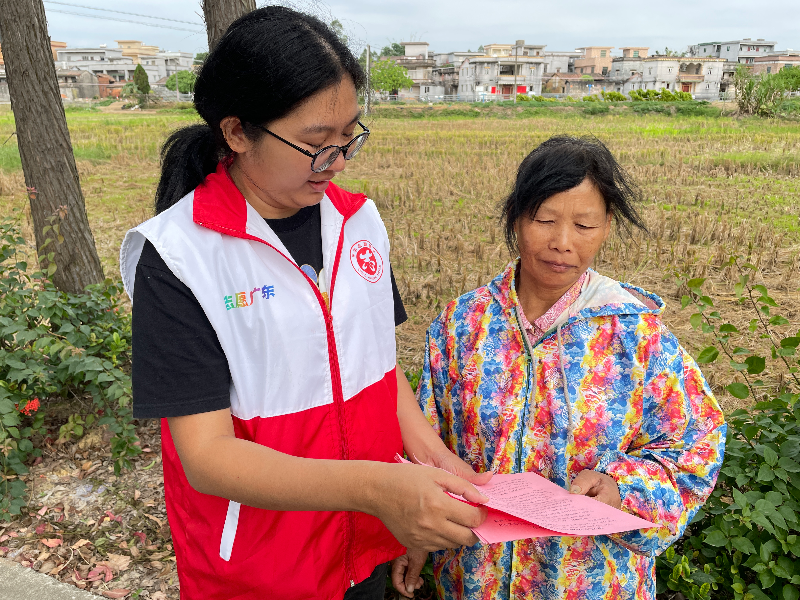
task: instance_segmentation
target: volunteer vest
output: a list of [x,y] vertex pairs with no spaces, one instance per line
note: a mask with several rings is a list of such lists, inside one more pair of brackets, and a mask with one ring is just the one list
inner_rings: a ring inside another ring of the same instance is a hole
[[[236,436],[294,456],[321,459],[392,461],[402,444],[397,416],[397,401],[394,303],[389,268],[389,240],[375,205],[363,195],[349,194],[331,183],[321,203],[323,268],[320,288],[299,268],[274,232],[237,189],[222,164],[201,185],[169,209],[128,232],[121,248],[120,267],[126,291],[133,299],[135,270],[145,241],[150,241],[173,273],[192,291],[213,326],[227,359],[231,376],[231,410]],[[162,419],[162,447],[166,502],[175,550],[183,600],[341,599],[348,587],[367,578],[376,566],[403,554],[403,548],[377,518],[358,512],[271,511],[249,507],[218,497],[201,494],[188,484],[166,422]]]

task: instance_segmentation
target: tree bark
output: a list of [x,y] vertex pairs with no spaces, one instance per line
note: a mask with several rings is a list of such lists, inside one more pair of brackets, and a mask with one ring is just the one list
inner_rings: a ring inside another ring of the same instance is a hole
[[[56,74],[42,0],[0,0],[0,33],[18,145],[29,198],[36,242],[40,255],[52,254],[56,269],[51,279],[59,290],[75,293],[82,292],[87,285],[103,282],[103,272],[89,225]],[[52,265],[46,257],[41,265],[44,270]]]
[[213,50],[219,40],[231,24],[241,16],[256,9],[255,0],[203,0],[203,9],[207,30],[209,51]]

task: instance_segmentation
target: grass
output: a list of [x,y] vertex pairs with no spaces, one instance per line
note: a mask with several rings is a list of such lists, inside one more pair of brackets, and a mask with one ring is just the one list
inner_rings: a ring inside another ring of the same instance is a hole
[[[652,234],[628,239],[613,235],[595,262],[597,270],[655,291],[667,300],[666,322],[693,353],[709,343],[688,325],[688,313],[680,312],[674,275],[678,271],[709,278],[712,291],[743,332],[750,318],[733,301],[734,274],[720,266],[730,253],[743,254],[760,266],[760,278],[774,293],[795,328],[800,320],[800,257],[800,122],[793,120],[736,119],[715,114],[637,113],[630,106],[612,106],[605,114],[587,114],[595,105],[589,103],[520,105],[382,106],[365,121],[373,133],[364,151],[336,181],[347,189],[368,193],[382,212],[393,245],[392,264],[411,320],[398,331],[398,355],[406,370],[421,366],[425,327],[450,299],[491,279],[510,259],[497,221],[499,203],[509,191],[518,163],[537,144],[555,134],[594,135],[605,142],[642,187],[646,201],[642,209]],[[68,112],[67,117],[93,232],[106,273],[118,277],[117,253],[125,230],[151,216],[160,145],[171,130],[198,120],[190,105],[168,109],[130,113],[94,111]],[[6,212],[27,202],[15,140],[0,147],[0,209]],[[718,393],[730,379],[725,364],[704,368]],[[0,145],[15,130],[10,113],[0,107]],[[736,400],[722,396],[726,409],[736,406]]]

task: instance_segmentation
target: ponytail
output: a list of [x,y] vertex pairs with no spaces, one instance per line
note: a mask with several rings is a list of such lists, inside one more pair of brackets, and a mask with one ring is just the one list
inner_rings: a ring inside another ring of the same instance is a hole
[[161,149],[161,177],[156,192],[155,204],[156,214],[163,212],[202,183],[207,175],[215,171],[222,149],[218,147],[216,136],[211,128],[204,123],[179,129],[171,134]]
[[221,132],[220,123],[227,116],[237,116],[242,123],[244,133],[253,141],[258,141],[264,133],[249,124],[263,125],[286,115],[311,96],[349,77],[358,89],[365,84],[365,75],[354,55],[330,27],[315,17],[281,6],[268,6],[245,14],[231,25],[203,63],[195,85],[194,105],[204,124],[186,127],[176,131],[168,138],[161,150],[161,176],[156,193],[156,214],[161,213],[194,189],[217,167],[218,162],[231,153]]

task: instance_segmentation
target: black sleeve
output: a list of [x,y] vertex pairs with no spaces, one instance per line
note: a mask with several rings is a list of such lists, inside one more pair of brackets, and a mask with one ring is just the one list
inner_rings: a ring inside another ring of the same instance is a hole
[[190,290],[169,269],[151,243],[146,241],[136,270],[132,314],[132,368],[133,418],[157,418],[182,416],[230,408],[230,374],[227,360],[214,330],[201,306]]
[[396,327],[402,324],[408,320],[408,317],[394,277],[393,271],[390,266],[390,272],[391,282],[394,300],[394,305],[395,325]]

